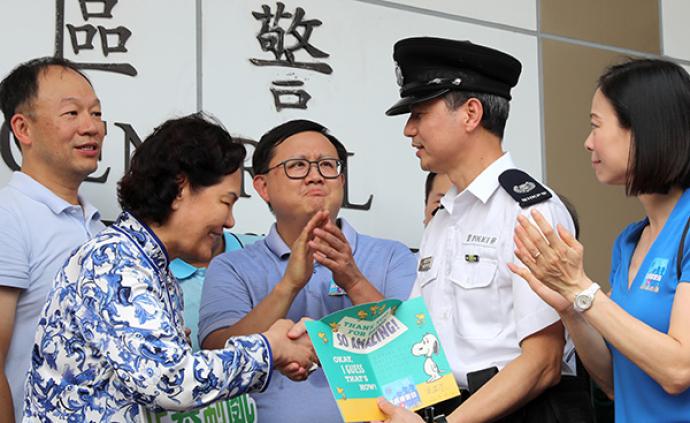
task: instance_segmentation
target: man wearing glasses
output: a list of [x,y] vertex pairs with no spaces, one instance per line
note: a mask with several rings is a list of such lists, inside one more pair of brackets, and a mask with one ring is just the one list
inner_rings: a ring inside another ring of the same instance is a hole
[[[202,296],[199,329],[203,347],[209,349],[221,347],[230,336],[251,333],[268,328],[275,320],[286,317],[296,320],[306,317],[317,319],[348,306],[390,298],[407,299],[416,273],[416,259],[406,246],[398,242],[374,238],[360,234],[338,215],[343,199],[345,179],[343,172],[347,156],[346,148],[320,124],[304,120],[296,120],[282,124],[263,135],[253,154],[254,187],[275,215],[276,221],[265,239],[240,250],[218,256],[209,267]],[[340,421],[341,417],[322,370],[318,369],[306,382],[296,383],[276,374],[265,392],[255,396],[261,422],[325,422]]]

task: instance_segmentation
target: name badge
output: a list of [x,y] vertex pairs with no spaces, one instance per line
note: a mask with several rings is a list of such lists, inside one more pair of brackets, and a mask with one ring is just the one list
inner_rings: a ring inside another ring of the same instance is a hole
[[418,269],[419,272],[425,272],[431,269],[433,260],[433,257],[429,256],[431,257],[422,258],[420,261]]
[[330,282],[328,295],[331,296],[339,296],[346,295],[346,291],[335,283],[336,282],[332,279]]

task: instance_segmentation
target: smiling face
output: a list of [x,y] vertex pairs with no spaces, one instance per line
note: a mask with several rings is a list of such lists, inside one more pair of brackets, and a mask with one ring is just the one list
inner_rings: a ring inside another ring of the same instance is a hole
[[172,235],[166,244],[168,251],[172,258],[179,257],[190,263],[205,263],[209,262],[222,239],[224,228],[231,228],[235,224],[232,212],[234,205],[238,199],[241,191],[241,170],[225,176],[216,184],[206,187],[191,188],[188,182],[183,182],[178,197],[173,201],[171,214],[164,225]]
[[591,131],[584,144],[586,149],[591,152],[591,161],[597,179],[602,183],[614,185],[625,185],[630,156],[631,138],[631,131],[621,127],[616,113],[610,102],[598,88],[593,97],[591,109]]
[[[288,178],[282,165],[272,169],[265,174],[254,176],[254,187],[262,198],[270,204],[278,222],[289,221],[296,221],[302,223],[318,211],[325,209],[329,211],[333,220],[337,215],[342,204],[344,185],[344,176],[340,175],[335,179],[327,179],[320,175],[315,165],[311,165],[306,177],[302,179],[292,179]],[[299,132],[287,138],[275,147],[268,167],[271,168],[289,159],[305,159],[313,161],[326,158],[339,159],[335,146],[323,135],[315,131]]]
[[438,173],[445,173],[458,163],[458,155],[462,148],[462,144],[458,139],[460,124],[464,106],[454,110],[449,109],[446,102],[442,98],[438,98],[412,106],[410,115],[404,129],[404,135],[412,139],[412,147],[416,149],[416,155],[420,161],[420,165],[423,170],[432,171]]
[[20,107],[20,111],[12,119],[15,130],[22,145],[23,160],[22,169],[29,169],[58,180],[76,181],[80,182],[96,169],[106,129],[101,118],[101,107],[92,87],[86,79],[73,70],[57,66],[50,66],[38,75],[38,95],[28,104]]

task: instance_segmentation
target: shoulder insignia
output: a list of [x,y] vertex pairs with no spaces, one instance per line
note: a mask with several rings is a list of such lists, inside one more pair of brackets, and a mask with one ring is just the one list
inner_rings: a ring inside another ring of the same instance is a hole
[[499,177],[499,182],[502,187],[511,197],[517,201],[521,208],[525,208],[545,201],[552,197],[552,194],[540,183],[523,171],[516,169],[510,169],[503,172]]

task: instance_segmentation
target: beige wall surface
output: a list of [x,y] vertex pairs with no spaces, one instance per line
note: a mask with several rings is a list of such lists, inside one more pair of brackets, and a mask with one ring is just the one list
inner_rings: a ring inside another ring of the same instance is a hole
[[608,45],[656,54],[660,53],[659,4],[658,1],[642,0],[541,0],[541,31],[547,33]]
[[610,268],[611,247],[616,236],[623,228],[643,215],[641,206],[635,198],[625,198],[624,187],[613,187],[600,184],[596,179],[591,167],[590,154],[584,149],[584,142],[589,132],[589,115],[592,97],[598,76],[606,66],[625,60],[619,55],[605,50],[568,44],[557,41],[544,40],[542,45],[546,170],[549,185],[559,193],[566,196],[576,207],[580,222],[580,239],[585,247],[585,263],[588,276],[607,287]]

